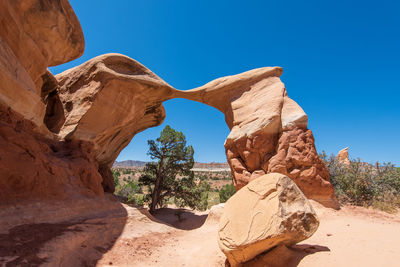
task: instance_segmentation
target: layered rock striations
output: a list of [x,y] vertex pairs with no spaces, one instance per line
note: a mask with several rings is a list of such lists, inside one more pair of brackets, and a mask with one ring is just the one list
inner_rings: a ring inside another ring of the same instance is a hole
[[[225,142],[227,158],[232,171],[235,186],[238,190],[260,175],[272,172],[279,172],[291,178],[308,197],[329,205],[335,202],[333,189],[329,181],[329,173],[316,152],[312,133],[307,127],[307,116],[298,104],[289,98],[284,85],[280,79],[282,67],[266,67],[214,80],[201,87],[186,91],[176,90],[144,66],[130,58],[119,54],[108,54],[97,57],[81,65],[54,76],[46,67],[63,63],[79,57],[83,53],[84,41],[81,26],[67,0],[49,1],[8,1],[0,2],[0,101],[1,111],[0,140],[2,146],[0,163],[2,188],[0,195],[1,200],[24,195],[35,197],[63,196],[82,191],[86,194],[101,195],[105,192],[113,192],[114,188],[110,167],[120,152],[131,140],[136,133],[161,124],[165,116],[163,101],[174,98],[184,98],[204,103],[216,108],[224,114],[226,122],[231,131]],[[26,162],[26,168],[20,168],[22,161]]]

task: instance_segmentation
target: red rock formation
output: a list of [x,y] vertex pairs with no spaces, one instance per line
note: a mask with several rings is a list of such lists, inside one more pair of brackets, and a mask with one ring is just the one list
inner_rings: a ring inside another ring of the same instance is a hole
[[295,128],[293,129],[282,132],[279,137],[276,155],[273,156],[266,164],[268,167],[267,172],[277,172],[285,174],[293,180],[308,198],[315,200],[327,206],[336,207],[334,191],[329,181],[329,172],[322,160],[319,157],[315,148],[313,135],[310,129]]
[[101,185],[103,180],[98,171],[98,164],[92,153],[92,144],[80,140],[74,141],[63,141],[49,131],[46,126],[45,114],[50,115],[56,110],[52,96],[56,85],[54,77],[47,71],[47,67],[63,63],[79,57],[83,53],[84,41],[80,25],[68,1],[38,1],[34,0],[22,1],[10,1],[0,3],[0,78],[0,199],[1,203],[41,198],[46,199],[56,198],[61,199],[76,193],[85,196],[103,195],[103,190]]
[[62,199],[74,194],[79,194],[87,196],[103,195],[102,183],[103,179],[98,172],[98,165],[92,153],[91,144],[80,141],[65,142],[49,139],[34,131],[35,125],[14,112],[9,108],[2,106],[0,111],[0,200],[2,204],[19,200],[48,199]]
[[43,81],[42,76],[46,74],[47,67],[61,64],[74,59],[83,54],[84,48],[84,38],[80,24],[67,0],[44,1],[30,0],[22,1],[6,0],[0,2],[0,100],[5,106],[10,107],[25,118],[34,122],[36,126],[44,132],[48,129],[42,125],[46,107],[41,98],[41,92]]

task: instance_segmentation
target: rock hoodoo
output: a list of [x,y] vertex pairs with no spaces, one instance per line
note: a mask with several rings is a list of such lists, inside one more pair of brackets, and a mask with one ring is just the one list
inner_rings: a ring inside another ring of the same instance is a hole
[[219,245],[221,249],[227,257],[231,266],[240,266],[245,262],[250,260],[261,253],[279,245],[292,245],[310,237],[317,229],[319,225],[318,219],[310,203],[301,191],[291,179],[284,175],[276,173],[270,173],[257,178],[241,189],[226,202],[223,213],[220,220],[218,236]]
[[336,160],[340,163],[346,165],[350,165],[350,163],[348,151],[349,148],[347,147],[339,151],[336,157]]
[[[231,131],[225,142],[227,158],[232,171],[235,186],[238,190],[254,179],[266,173],[277,172],[287,175],[296,183],[306,196],[327,205],[335,203],[333,189],[329,181],[329,173],[316,152],[312,133],[307,127],[307,116],[298,104],[289,98],[280,77],[283,68],[269,67],[252,70],[241,74],[220,78],[192,90],[180,91],[173,88],[144,66],[130,58],[119,54],[108,54],[97,57],[81,65],[54,76],[46,68],[78,58],[83,52],[84,40],[80,24],[67,0],[43,1],[8,1],[0,2],[0,99],[1,111],[0,142],[3,148],[0,152],[1,187],[0,196],[1,201],[22,198],[37,197],[41,198],[70,196],[74,194],[101,195],[105,192],[114,192],[110,167],[120,152],[130,141],[135,134],[148,128],[161,124],[165,116],[163,101],[179,97],[201,102],[216,108],[225,114],[225,120]],[[27,168],[21,168],[21,159],[26,164]]]

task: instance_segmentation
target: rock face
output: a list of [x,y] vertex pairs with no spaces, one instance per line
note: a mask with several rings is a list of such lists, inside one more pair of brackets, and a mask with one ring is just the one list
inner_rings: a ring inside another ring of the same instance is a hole
[[65,142],[49,139],[34,131],[35,125],[31,122],[24,119],[10,109],[5,109],[1,106],[0,111],[0,192],[0,202],[3,204],[15,201],[25,201],[33,199],[63,199],[74,195],[74,194],[91,197],[97,195],[103,195],[103,190],[102,185],[103,179],[98,170],[98,165],[92,154],[90,144],[81,141]]
[[[280,79],[282,68],[269,67],[252,70],[241,74],[220,78],[198,88],[186,91],[180,91],[173,88],[144,66],[130,58],[119,54],[108,54],[97,57],[81,65],[54,76],[46,68],[78,58],[83,53],[84,40],[80,24],[67,0],[41,1],[36,0],[18,1],[9,0],[0,2],[0,76],[1,142],[3,146],[0,162],[1,178],[0,199],[30,196],[34,197],[65,196],[78,191],[98,195],[115,190],[110,168],[120,152],[131,140],[136,133],[161,124],[165,116],[163,101],[174,98],[184,98],[201,102],[216,108],[225,114],[225,120],[231,131],[225,142],[227,158],[232,171],[235,186],[238,190],[257,177],[269,172],[280,172],[293,179],[308,197],[330,206],[335,201],[333,189],[329,181],[329,174],[316,152],[312,133],[307,128],[307,117],[301,107],[288,97],[286,90]],[[21,168],[18,158],[27,158],[27,168]]]
[[103,179],[98,170],[98,164],[91,151],[92,144],[81,140],[65,142],[50,132],[45,123],[45,115],[51,110],[54,93],[53,86],[56,81],[51,73],[47,71],[47,67],[63,63],[79,57],[83,53],[84,45],[83,34],[79,23],[68,1],[38,1],[34,0],[22,1],[13,1],[1,1],[0,7],[0,68],[0,200],[2,204],[15,201],[27,201],[31,199],[62,199],[75,194],[86,196],[103,195],[102,183]]
[[346,165],[350,165],[350,163],[348,151],[349,148],[347,147],[339,151],[336,157],[336,160],[340,163]]
[[84,48],[84,38],[80,24],[67,0],[44,1],[32,0],[20,1],[6,0],[0,2],[0,49],[0,102],[4,105],[23,115],[27,119],[33,121],[35,125],[45,131],[43,120],[46,108],[41,91],[43,82],[43,77],[46,73],[47,67],[61,64],[74,59],[83,54]]
[[292,245],[310,237],[317,230],[319,223],[316,214],[311,205],[302,192],[291,179],[284,175],[276,173],[271,173],[262,176],[252,181],[240,190],[226,202],[219,226],[218,237],[219,245],[221,249],[227,257],[231,266],[239,266],[245,262],[250,260],[259,254],[272,248],[279,245]]

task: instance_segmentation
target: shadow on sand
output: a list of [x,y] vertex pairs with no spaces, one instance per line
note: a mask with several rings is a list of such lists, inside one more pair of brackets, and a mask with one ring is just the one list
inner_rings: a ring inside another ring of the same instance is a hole
[[139,211],[153,221],[171,226],[178,229],[185,230],[191,230],[199,228],[204,224],[207,218],[208,214],[199,215],[190,210],[186,209],[174,208],[162,208],[157,210],[152,214],[149,213],[147,209],[141,208]]
[[[327,246],[313,245],[303,244],[299,244],[291,247],[287,247],[283,245],[274,248],[268,251],[245,263],[243,267],[266,267],[264,266],[273,267],[296,267],[301,261],[305,256],[320,252],[329,252],[330,250]],[[230,266],[228,262],[226,260],[226,266]]]
[[44,264],[51,266],[59,266],[59,262],[63,262],[63,266],[95,266],[99,259],[110,249],[121,234],[127,220],[127,213],[124,207],[110,196],[59,203],[42,203],[39,210],[34,210],[35,206],[19,207],[22,219],[25,214],[37,213],[38,223],[18,224],[7,229],[0,226],[0,266],[38,266]]

